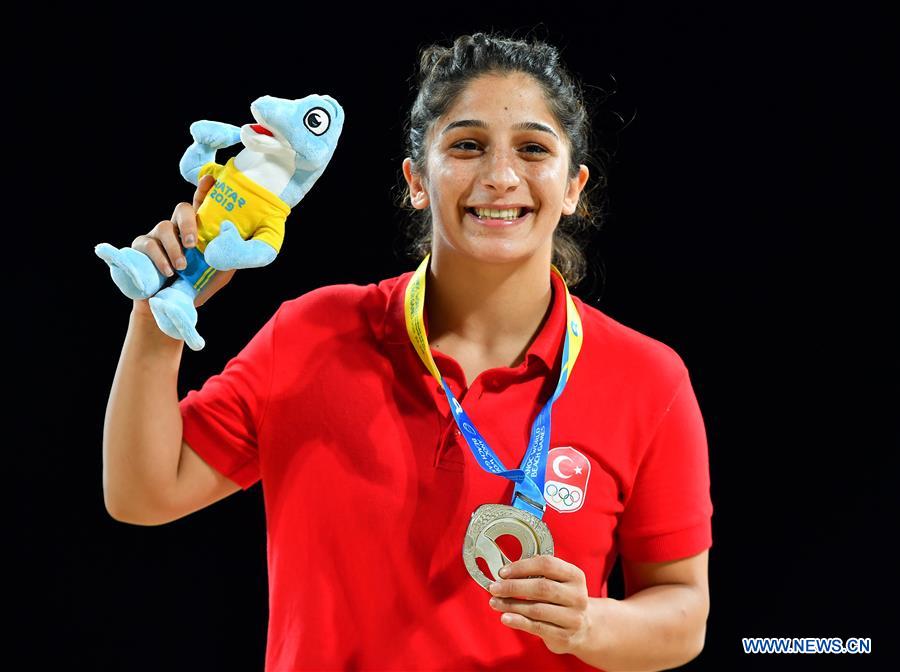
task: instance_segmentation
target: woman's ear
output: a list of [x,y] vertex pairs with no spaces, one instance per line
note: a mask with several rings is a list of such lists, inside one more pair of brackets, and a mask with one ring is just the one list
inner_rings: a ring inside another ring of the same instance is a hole
[[429,199],[426,187],[423,179],[413,172],[411,159],[407,156],[403,161],[402,167],[403,173],[409,187],[411,204],[417,209],[423,209],[429,207]]
[[586,165],[581,164],[577,175],[569,180],[566,193],[563,200],[562,214],[569,215],[575,213],[580,195],[584,188],[589,176],[589,170]]

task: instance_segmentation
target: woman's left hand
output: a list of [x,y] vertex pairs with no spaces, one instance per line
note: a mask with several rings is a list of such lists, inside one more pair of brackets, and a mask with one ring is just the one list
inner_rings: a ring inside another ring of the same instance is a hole
[[551,652],[561,654],[577,651],[591,635],[591,615],[588,608],[590,603],[584,572],[578,567],[555,556],[539,555],[509,563],[505,568],[509,572],[492,586],[491,608],[504,612],[500,621],[510,627],[539,636]]

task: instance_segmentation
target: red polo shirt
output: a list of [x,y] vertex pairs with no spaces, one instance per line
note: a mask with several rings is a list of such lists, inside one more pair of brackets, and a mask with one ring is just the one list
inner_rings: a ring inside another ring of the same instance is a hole
[[[488,603],[490,595],[468,575],[461,555],[470,514],[482,503],[510,504],[514,483],[480,468],[457,428],[444,393],[419,358],[407,336],[402,303],[412,271],[371,285],[327,285],[285,302],[224,370],[181,399],[184,440],[208,463],[246,489],[261,479],[266,509],[270,608],[265,669],[269,671],[312,669],[397,669],[510,670],[591,669],[574,656],[551,653],[539,637],[507,627]],[[635,561],[668,561],[697,554],[712,545],[708,455],[704,425],[685,365],[673,349],[616,321],[572,295],[584,328],[584,343],[566,388],[553,407],[545,495],[549,504],[543,518],[555,539],[555,555],[584,570],[590,597],[607,596],[606,580],[618,553]],[[558,384],[565,324],[565,293],[561,280],[552,272],[553,307],[519,367],[490,369],[469,382],[455,359],[432,347],[434,360],[454,393],[507,469],[520,466],[534,419]]]

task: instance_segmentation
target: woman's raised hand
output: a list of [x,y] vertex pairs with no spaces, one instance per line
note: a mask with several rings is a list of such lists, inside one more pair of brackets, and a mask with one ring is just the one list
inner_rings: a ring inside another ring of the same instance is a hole
[[[186,266],[184,249],[197,246],[197,227],[196,214],[207,194],[215,183],[215,178],[211,175],[205,175],[199,182],[194,194],[192,203],[182,202],[177,204],[170,220],[162,220],[148,233],[137,236],[132,243],[131,247],[144,253],[151,259],[159,271],[168,276],[172,276],[176,270],[183,270]],[[199,307],[229,282],[236,270],[217,271],[195,298],[194,305]],[[134,301],[134,310],[150,313],[148,299],[138,299]]]

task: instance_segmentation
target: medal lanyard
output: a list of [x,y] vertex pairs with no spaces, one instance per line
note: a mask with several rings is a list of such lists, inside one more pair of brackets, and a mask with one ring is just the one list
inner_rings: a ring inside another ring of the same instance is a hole
[[562,278],[566,296],[566,329],[560,376],[555,392],[533,422],[529,447],[518,469],[507,470],[468,416],[442,377],[433,359],[427,338],[423,317],[426,279],[430,253],[428,253],[412,276],[405,290],[404,308],[407,333],[420,358],[444,391],[452,410],[455,421],[478,463],[484,470],[515,482],[512,506],[526,511],[541,519],[546,505],[543,495],[548,446],[550,438],[552,405],[564,390],[581,348],[583,337],[581,320],[562,275],[552,263],[550,269]]

